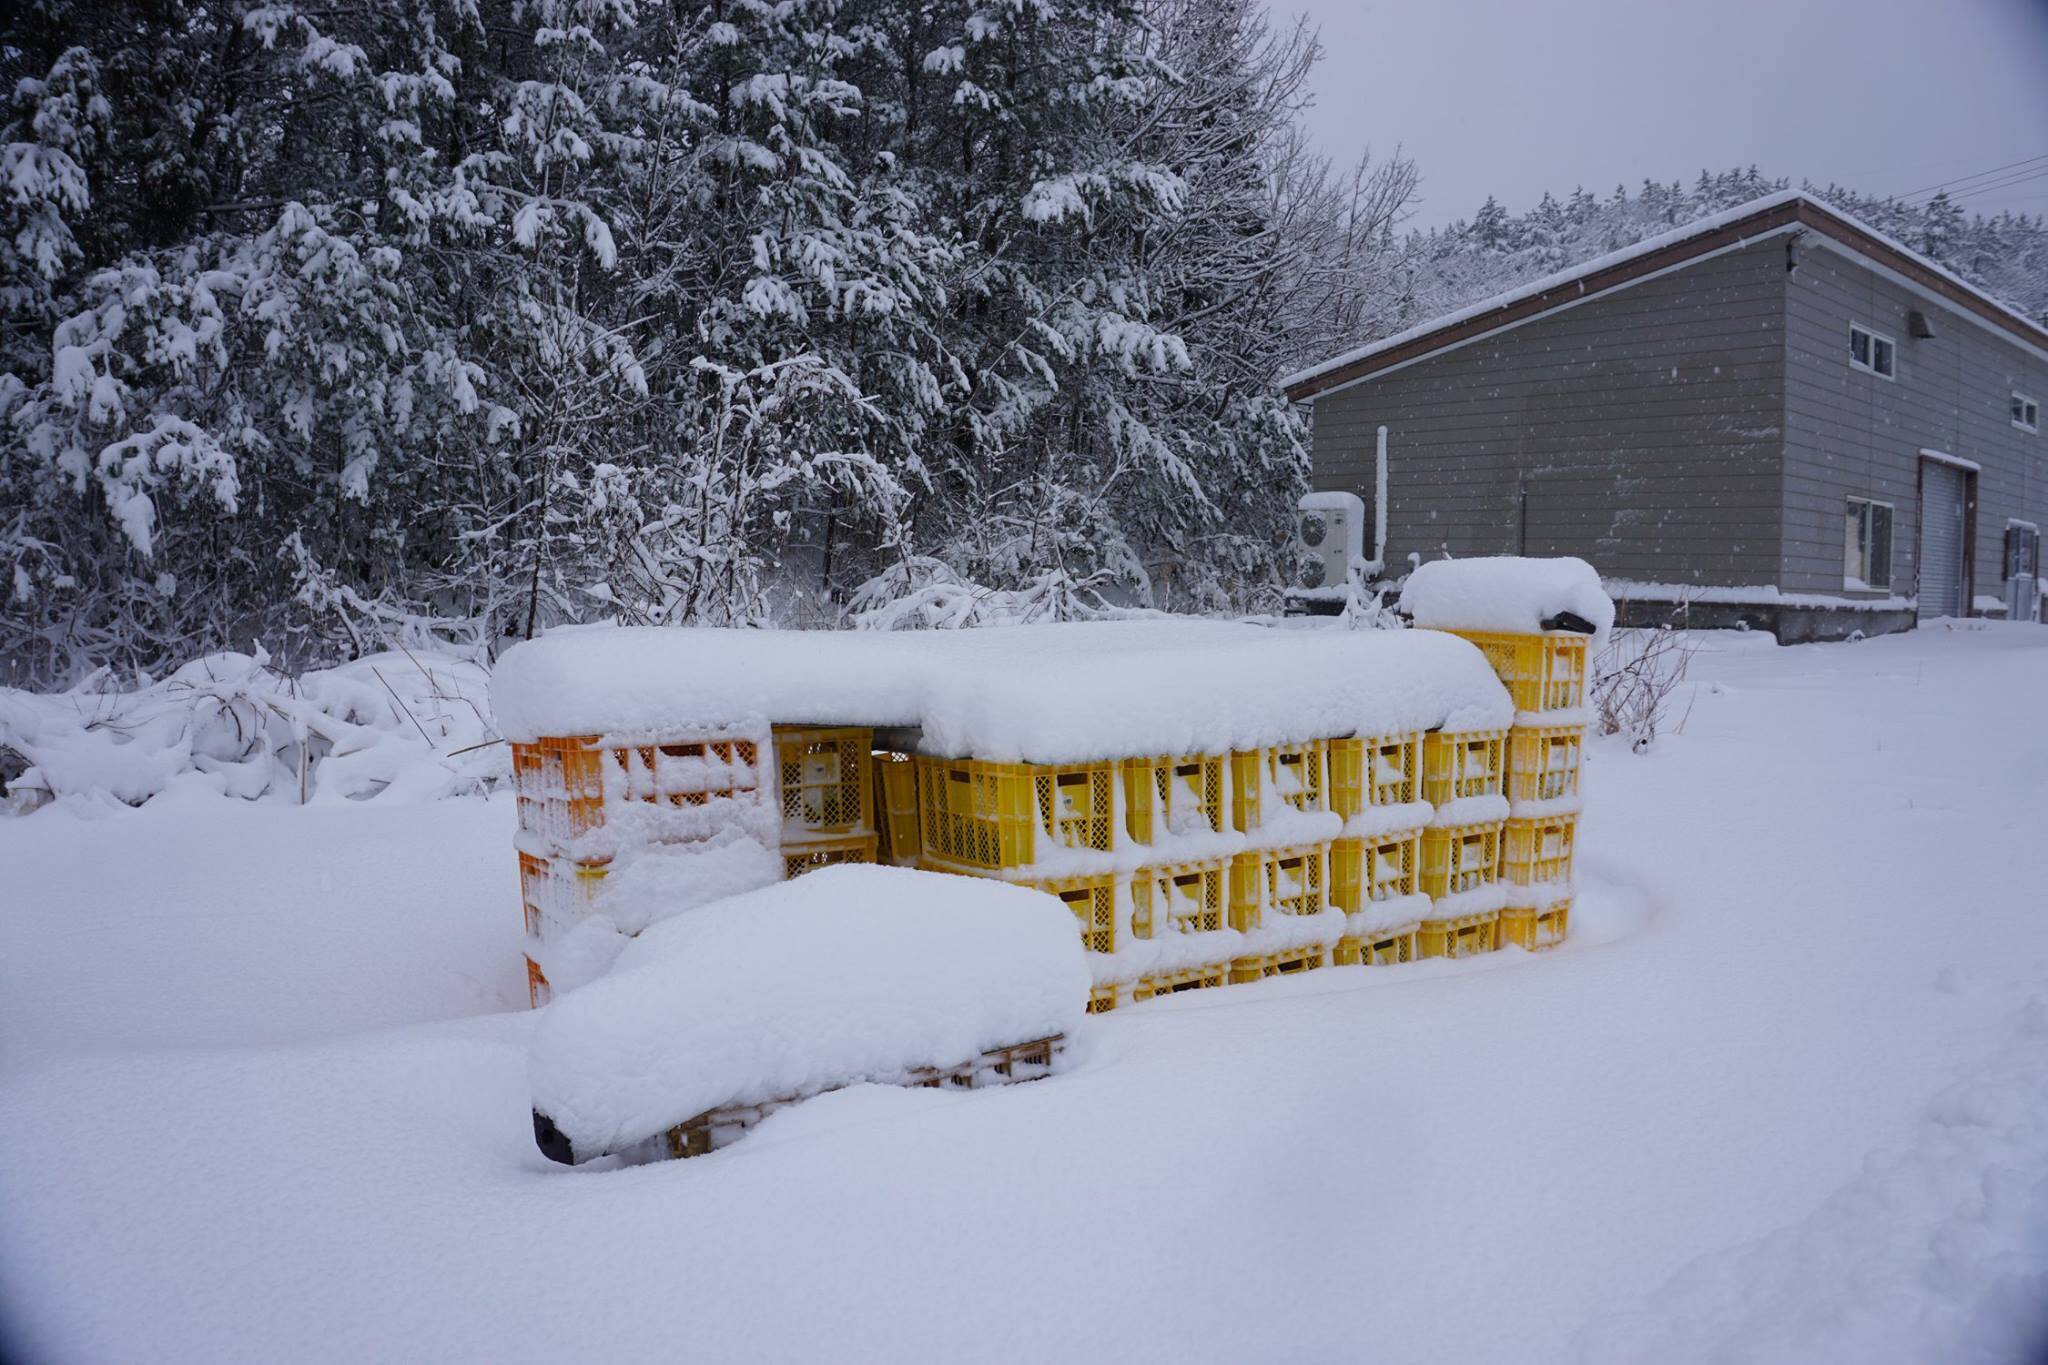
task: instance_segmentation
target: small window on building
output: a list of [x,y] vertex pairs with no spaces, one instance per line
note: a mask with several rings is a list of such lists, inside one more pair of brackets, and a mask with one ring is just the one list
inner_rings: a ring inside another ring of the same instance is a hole
[[1894,378],[1896,371],[1896,349],[1893,340],[1861,325],[1852,323],[1850,329],[1850,362],[1852,367],[1868,371],[1887,378]]
[[2039,405],[2035,400],[2019,393],[2013,392],[2010,399],[2011,419],[2014,425],[2030,432],[2039,432]]
[[1851,497],[1846,503],[1845,526],[1844,587],[1852,590],[1889,591],[1891,577],[1893,508],[1890,504]]

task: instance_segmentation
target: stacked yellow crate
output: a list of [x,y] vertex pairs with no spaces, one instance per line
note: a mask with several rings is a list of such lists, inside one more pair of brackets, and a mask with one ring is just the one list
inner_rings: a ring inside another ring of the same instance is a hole
[[1230,922],[1245,939],[1244,952],[1231,963],[1230,979],[1235,983],[1325,967],[1342,935],[1342,914],[1333,914],[1329,896],[1330,843],[1342,823],[1329,812],[1327,741],[1311,740],[1233,752],[1229,760],[1231,828],[1251,845],[1230,860]]
[[1566,936],[1573,889],[1572,867],[1580,802],[1580,771],[1587,718],[1585,703],[1591,636],[1581,632],[1555,630],[1532,634],[1456,632],[1481,648],[1507,688],[1518,711],[1507,749],[1506,794],[1511,805],[1503,836],[1502,869],[1507,896],[1500,919],[1501,940],[1535,950],[1555,945]]
[[[1124,889],[1107,856],[1120,845],[1114,784],[1115,765],[1108,762],[1048,765],[919,756],[911,760],[918,813],[919,866],[932,870],[1001,878],[1051,893],[1074,911],[1084,943],[1091,953],[1114,954],[1119,946]],[[1118,993],[1114,989],[1094,995],[1090,1009],[1113,1008]]]
[[[596,736],[545,737],[511,746],[518,821],[518,856],[525,927],[530,940],[541,945],[564,935],[592,909],[620,846],[620,825],[631,825],[635,841],[683,844],[763,815],[773,783],[763,781],[760,736],[720,732],[632,745],[609,744]],[[551,990],[544,970],[529,950],[526,962],[530,1001],[536,1007],[547,1000]]]
[[1433,807],[1433,817],[1421,840],[1421,890],[1431,897],[1431,912],[1418,929],[1418,950],[1422,957],[1454,957],[1495,949],[1500,896],[1500,855],[1507,804],[1503,792],[1508,731],[1502,728],[1428,732],[1423,741],[1423,796]]
[[1346,917],[1346,932],[1334,951],[1338,964],[1377,965],[1410,961],[1417,955],[1417,931],[1430,906],[1420,887],[1421,842],[1431,809],[1421,798],[1423,734],[1419,731],[1378,737],[1350,737],[1328,741],[1329,808],[1345,821],[1330,854],[1330,900]]

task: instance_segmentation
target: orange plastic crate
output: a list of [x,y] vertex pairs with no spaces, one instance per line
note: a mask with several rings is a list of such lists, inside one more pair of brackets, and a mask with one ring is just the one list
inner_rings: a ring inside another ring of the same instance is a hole
[[599,863],[583,863],[564,858],[548,859],[521,852],[518,856],[526,932],[537,936],[552,928],[569,926],[588,913],[601,889],[609,866]]
[[547,980],[541,969],[530,956],[523,956],[526,969],[530,1008],[539,1008],[551,999],[551,991]]
[[727,736],[678,740],[656,744],[604,747],[592,736],[541,739],[511,746],[520,829],[533,840],[557,847],[603,825],[606,800],[644,802],[679,807],[703,805],[714,799],[760,800],[761,790],[758,744],[752,739]]

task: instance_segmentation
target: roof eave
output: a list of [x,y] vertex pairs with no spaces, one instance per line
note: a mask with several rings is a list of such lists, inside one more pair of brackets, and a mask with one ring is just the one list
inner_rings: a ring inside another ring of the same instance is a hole
[[2048,347],[2048,332],[1974,289],[1809,198],[1796,196],[1613,265],[1566,279],[1549,288],[1420,334],[1405,342],[1343,364],[1308,373],[1283,389],[1289,401],[1303,402],[1484,335],[1793,226],[1811,229],[1904,277],[2032,348]]

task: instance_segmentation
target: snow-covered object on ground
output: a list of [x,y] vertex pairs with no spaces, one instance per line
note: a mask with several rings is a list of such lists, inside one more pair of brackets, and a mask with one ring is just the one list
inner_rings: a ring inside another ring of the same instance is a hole
[[1228,622],[1147,620],[1050,624],[945,632],[801,632],[658,628],[561,629],[515,647],[500,660],[492,687],[497,723],[508,738],[525,742],[545,735],[599,735],[625,741],[698,728],[760,722],[921,727],[924,753],[1002,761],[1058,762],[1231,750],[1345,735],[1506,726],[1514,710],[1483,656],[1462,641],[1422,632],[1272,630]]
[[585,1157],[630,1146],[713,1108],[804,1095],[864,1080],[890,1081],[920,1067],[956,1066],[994,1049],[1070,1032],[1083,1019],[1090,978],[1071,912],[1051,896],[993,881],[874,866],[831,867],[658,922],[625,947],[611,973],[557,1000],[542,1016],[534,1034],[530,1074],[533,1104]]
[[655,922],[781,881],[784,871],[781,854],[740,829],[726,828],[705,839],[679,844],[636,844],[620,850],[589,907],[542,907],[541,932],[528,935],[524,951],[541,969],[554,994],[568,992],[606,973],[630,939]]
[[1502,556],[1429,561],[1415,568],[1402,589],[1401,604],[1417,625],[1428,629],[1536,633],[1561,614],[1570,613],[1594,625],[1597,637],[1604,638],[1613,625],[1614,608],[1593,568],[1583,560],[1571,557],[1541,558]]
[[168,793],[311,802],[345,799],[422,800],[479,789],[504,776],[508,762],[502,746],[491,745],[485,668],[451,655],[393,652],[292,676],[260,654],[207,654],[165,678],[118,689],[104,672],[63,694],[39,694],[0,688],[0,746],[22,754],[29,766],[9,789],[90,803],[137,804]]

